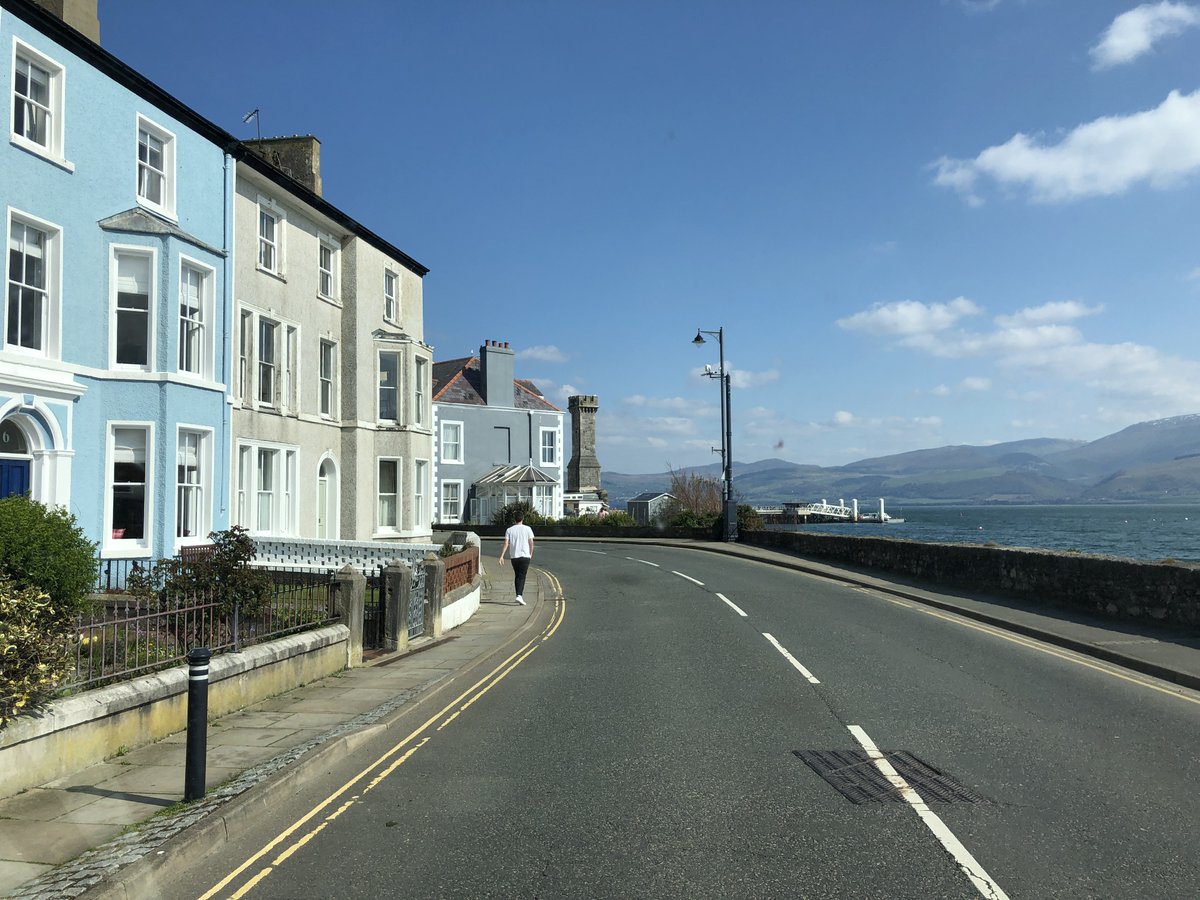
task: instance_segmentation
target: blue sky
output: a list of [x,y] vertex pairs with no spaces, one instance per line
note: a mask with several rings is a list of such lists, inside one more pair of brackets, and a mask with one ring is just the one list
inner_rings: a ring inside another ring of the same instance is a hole
[[103,46],[237,137],[255,137],[242,115],[260,107],[263,136],[314,133],[321,141],[325,198],[432,269],[424,284],[426,336],[439,360],[470,354],[490,338],[518,349],[517,370],[564,407],[571,393],[597,394],[601,405],[598,455],[605,471],[647,472],[718,461],[718,383],[700,374],[717,360],[716,344],[693,348],[695,330],[724,328],[733,384],[734,457],[830,465],[910,449],[1047,437],[1094,439],[1138,421],[1200,411],[1200,3],[1090,0],[938,0],[469,2],[221,0],[164,4],[159,0],[99,0]]

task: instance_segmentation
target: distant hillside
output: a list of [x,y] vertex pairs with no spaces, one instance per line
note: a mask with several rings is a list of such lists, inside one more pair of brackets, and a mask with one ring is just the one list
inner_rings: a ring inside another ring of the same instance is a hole
[[1120,469],[1128,469],[1168,462],[1178,457],[1200,453],[1200,415],[1189,415],[1136,424],[1116,433],[1076,448],[1045,456],[1049,463],[1072,470],[1078,477],[1103,478]]
[[1197,497],[1197,487],[1200,483],[1200,456],[1192,455],[1167,462],[1120,471],[1102,479],[1081,494],[1081,499],[1100,501],[1144,500],[1155,499],[1162,501],[1191,500]]
[[850,471],[884,474],[912,474],[991,466],[1005,458],[1039,461],[1044,465],[1047,456],[1083,447],[1087,442],[1055,439],[1033,439],[982,446],[960,445],[903,453],[890,456],[860,460],[839,468]]
[[[734,485],[740,501],[755,504],[858,499],[870,507],[876,498],[929,503],[978,502],[1049,503],[1079,501],[1200,501],[1200,414],[1141,423],[1092,442],[1045,438],[982,446],[959,445],[864,459],[837,468],[803,465],[776,459],[734,464]],[[670,489],[671,477],[669,472],[646,475],[604,473],[603,482],[613,505],[619,507],[641,491]],[[720,478],[720,464],[681,470]]]

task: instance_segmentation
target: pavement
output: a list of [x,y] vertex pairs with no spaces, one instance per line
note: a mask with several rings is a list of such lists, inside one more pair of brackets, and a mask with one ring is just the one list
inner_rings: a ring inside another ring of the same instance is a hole
[[[509,568],[499,569],[491,549],[485,546],[480,610],[468,621],[438,641],[418,638],[407,653],[377,656],[364,665],[298,688],[209,723],[206,797],[183,805],[185,732],[119,755],[69,776],[0,801],[0,896],[41,900],[81,896],[127,900],[150,895],[144,886],[162,877],[162,867],[214,849],[214,842],[233,841],[237,825],[279,791],[290,791],[313,768],[381,733],[448,684],[536,627],[539,611],[554,598],[545,579],[532,568],[526,591],[527,606],[516,605]],[[1200,635],[1166,627],[1136,625],[997,596],[956,593],[761,548],[716,542],[658,541],[663,545],[720,553],[819,576],[922,603],[1095,657],[1192,689],[1200,690]],[[616,544],[611,537],[592,541]]]

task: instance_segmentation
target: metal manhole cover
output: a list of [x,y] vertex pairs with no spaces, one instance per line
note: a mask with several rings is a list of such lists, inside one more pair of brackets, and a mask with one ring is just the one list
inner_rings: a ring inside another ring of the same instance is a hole
[[[901,792],[889,782],[864,750],[793,750],[794,754],[811,769],[851,802],[857,804],[872,802],[905,802]],[[905,751],[888,751],[883,754],[901,778],[927,802],[960,803],[986,802],[986,798],[966,788],[952,777]]]

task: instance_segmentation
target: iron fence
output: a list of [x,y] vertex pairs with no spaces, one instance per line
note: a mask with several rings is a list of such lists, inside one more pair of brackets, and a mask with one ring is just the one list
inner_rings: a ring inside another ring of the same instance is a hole
[[96,561],[97,569],[97,575],[94,589],[95,593],[121,593],[126,590],[130,574],[146,572],[152,562],[148,559],[134,559],[124,558],[106,559],[99,556]]
[[336,620],[328,571],[268,570],[274,586],[269,601],[257,610],[243,609],[241,604],[222,601],[210,591],[171,596],[164,593],[152,598],[121,595],[103,599],[90,614],[78,616],[74,638],[75,677],[71,686],[76,689],[94,687],[181,664],[190,649],[204,645],[216,653],[234,651],[281,636],[326,625]]

